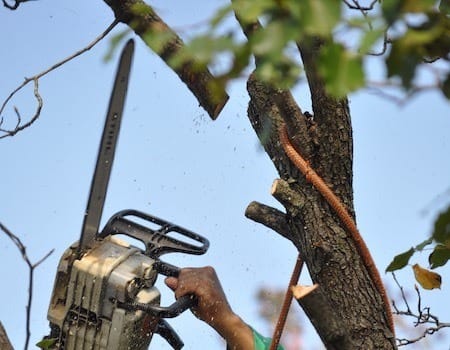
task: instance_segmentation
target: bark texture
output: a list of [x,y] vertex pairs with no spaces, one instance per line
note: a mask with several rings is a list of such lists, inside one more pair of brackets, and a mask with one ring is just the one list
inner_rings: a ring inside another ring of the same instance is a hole
[[308,183],[286,157],[279,141],[279,129],[285,122],[292,142],[340,199],[354,217],[352,186],[352,130],[347,99],[337,100],[327,95],[314,64],[320,44],[312,41],[310,47],[300,48],[312,95],[313,117],[303,114],[289,92],[276,90],[260,82],[253,76],[248,80],[248,90],[250,97],[248,116],[265,149],[281,176],[272,189],[273,194],[286,208],[286,220],[290,233],[286,234],[285,227],[281,234],[290,238],[299,251],[308,268],[314,283],[318,283],[320,287],[320,297],[311,296],[306,300],[300,302],[328,349],[395,349],[395,339],[389,328],[383,301],[368,273],[352,240],[331,208],[314,187]]

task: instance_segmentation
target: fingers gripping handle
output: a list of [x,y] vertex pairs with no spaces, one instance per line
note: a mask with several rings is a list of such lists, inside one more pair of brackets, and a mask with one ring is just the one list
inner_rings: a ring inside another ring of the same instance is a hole
[[[157,305],[140,303],[136,302],[131,302],[125,303],[124,307],[135,310],[141,310],[155,316],[159,318],[173,318],[179,315],[197,304],[197,299],[195,295],[184,295],[176,300],[175,302],[170,305],[166,307],[161,306]],[[171,277],[178,277],[180,270],[179,268],[173,265],[159,261],[155,261],[154,267],[158,273]]]
[[[209,247],[209,241],[204,237],[177,225],[171,223],[162,219],[134,210],[124,210],[114,215],[108,222],[103,230],[99,235],[100,238],[115,234],[124,234],[141,241],[146,245],[146,254],[154,259],[166,253],[177,252],[189,254],[200,255],[205,253]],[[173,237],[168,234],[175,233],[185,237],[199,244],[198,245],[189,243]],[[158,228],[152,229],[136,222],[135,219],[150,223]],[[129,219],[134,217],[134,220]]]
[[[159,308],[161,313],[167,316],[160,316],[165,318],[177,316],[186,310],[196,306],[198,301],[195,295],[189,294],[190,295],[185,295],[177,299],[174,303],[167,307],[162,307],[158,306],[157,308]],[[162,274],[169,277],[178,277],[179,275],[180,269],[175,266],[161,261],[157,261],[154,266],[158,273]]]

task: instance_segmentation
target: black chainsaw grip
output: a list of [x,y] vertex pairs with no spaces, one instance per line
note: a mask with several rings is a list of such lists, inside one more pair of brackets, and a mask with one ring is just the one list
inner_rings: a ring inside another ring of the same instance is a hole
[[[172,304],[166,307],[158,305],[150,304],[146,304],[135,302],[125,303],[126,307],[136,310],[143,310],[143,311],[160,318],[173,318],[179,315],[188,309],[192,308],[196,305],[198,301],[196,295],[188,294],[190,295],[185,295],[179,298]],[[178,277],[180,270],[179,268],[175,266],[158,260],[154,264],[153,266],[157,272],[163,275],[171,277]]]
[[[190,294],[181,297],[177,299],[174,303],[167,307],[162,307],[158,306],[160,314],[164,314],[163,318],[169,318],[177,316],[186,310],[196,306],[198,301],[195,295]],[[170,277],[178,277],[180,272],[179,268],[171,264],[159,260],[154,263],[154,267],[156,271],[160,274]]]
[[[112,216],[98,237],[103,238],[109,235],[120,234],[124,234],[141,241],[146,245],[146,254],[154,259],[166,253],[177,252],[189,254],[200,255],[205,253],[209,247],[209,241],[204,237],[177,225],[171,223],[162,219],[134,210],[125,210],[119,212]],[[176,233],[200,244],[195,245],[170,236],[172,232]],[[131,217],[158,226],[158,229],[152,229],[134,221],[129,219]]]
[[170,305],[166,307],[157,305],[147,304],[135,304],[137,309],[141,309],[148,313],[160,318],[172,318],[176,317],[188,309],[196,305],[197,301],[196,297],[193,295],[184,295],[176,300],[175,302]]

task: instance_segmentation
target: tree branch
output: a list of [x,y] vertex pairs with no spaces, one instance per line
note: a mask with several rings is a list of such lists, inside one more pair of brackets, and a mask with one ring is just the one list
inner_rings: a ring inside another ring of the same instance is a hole
[[246,217],[271,229],[278,233],[282,236],[292,241],[292,237],[290,233],[289,227],[286,220],[287,220],[286,215],[278,209],[253,201],[248,206],[246,209],[245,214]]
[[200,104],[207,112],[212,119],[216,119],[228,100],[228,96],[222,83],[217,81],[207,68],[202,66],[191,60],[179,65],[174,65],[172,59],[179,54],[185,45],[181,38],[158,16],[155,11],[142,0],[131,0],[127,1],[117,0],[104,0],[105,3],[111,7],[118,21],[123,22],[133,29],[150,48],[161,57],[166,64],[172,69],[187,86],[195,96]]
[[39,87],[38,83],[40,78],[73,59],[88,51],[93,47],[107,35],[119,22],[115,19],[106,30],[102,33],[93,41],[84,48],[78,51],[66,58],[43,71],[29,78],[25,78],[24,82],[13,91],[10,94],[4,101],[0,108],[0,117],[9,102],[14,96],[18,92],[31,82],[34,82],[34,93],[37,103],[36,111],[29,121],[22,125],[22,118],[16,106],[14,108],[17,118],[16,126],[13,129],[1,128],[4,121],[3,116],[0,120],[0,134],[0,139],[10,136],[13,136],[19,132],[33,124],[39,117],[43,106],[43,101],[39,93]]
[[407,338],[397,338],[398,347],[416,343],[423,339],[428,335],[431,335],[444,328],[450,328],[450,323],[440,322],[438,317],[430,313],[430,307],[422,307],[422,299],[419,288],[415,285],[415,289],[417,296],[417,312],[413,311],[408,302],[403,288],[398,281],[395,274],[392,272],[393,279],[400,290],[403,303],[405,304],[406,310],[400,310],[394,301],[393,304],[394,314],[408,317],[414,319],[414,327],[421,326],[421,325],[427,327],[417,336],[409,339]]
[[7,227],[0,222],[0,229],[11,239],[18,249],[21,254],[23,259],[27,265],[29,270],[29,279],[28,296],[26,308],[26,335],[24,349],[27,350],[29,343],[31,335],[31,310],[33,294],[33,290],[34,270],[53,253],[54,249],[50,251],[42,258],[35,263],[32,263],[27,253],[25,245],[21,241],[18,236],[14,235]]
[[332,345],[333,346],[326,349],[346,349],[347,347],[345,343],[345,332],[342,327],[342,323],[336,315],[332,307],[329,303],[326,296],[321,289],[321,285],[308,294],[299,299],[296,299],[299,304],[309,319],[316,329],[324,344]]

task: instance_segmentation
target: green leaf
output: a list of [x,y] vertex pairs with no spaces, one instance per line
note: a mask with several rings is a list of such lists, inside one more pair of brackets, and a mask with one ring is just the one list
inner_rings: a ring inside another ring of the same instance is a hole
[[261,60],[256,68],[255,73],[259,79],[265,82],[280,88],[284,89],[288,89],[292,87],[297,81],[301,71],[300,67],[293,61],[286,57],[281,56],[275,59],[271,58]]
[[195,61],[201,64],[205,64],[206,65],[212,62],[215,57],[221,52],[228,51],[234,51],[235,45],[232,37],[230,36],[223,35],[219,37],[214,37],[206,35],[207,36],[199,36],[195,38],[188,44],[188,48],[193,56]]
[[232,11],[233,8],[231,4],[228,4],[218,9],[211,19],[210,22],[211,27],[214,28],[216,27],[225,20]]
[[239,0],[232,1],[232,6],[237,16],[243,21],[247,23],[256,21],[259,17],[268,12],[275,9],[276,5],[275,1],[269,0],[259,0],[257,1]]
[[376,42],[384,38],[385,30],[383,29],[377,29],[373,30],[370,30],[365,32],[360,42],[359,51],[361,54],[365,54],[369,53]]
[[264,58],[273,57],[281,57],[288,42],[296,37],[298,33],[298,29],[282,21],[273,21],[264,28],[254,33],[250,39],[250,43],[254,53],[258,56],[267,56]]
[[361,87],[364,85],[365,78],[363,68],[362,58],[348,51],[341,44],[332,44],[325,47],[321,52],[319,60],[319,69],[322,76],[325,81],[328,91],[336,97],[343,97],[348,93]]
[[424,23],[423,27],[409,28],[405,34],[400,38],[398,39],[398,43],[406,50],[411,50],[417,47],[419,47],[432,42],[439,38],[443,33],[443,26],[434,19],[428,22]]
[[426,240],[414,247],[415,251],[421,251],[427,246],[431,244],[432,244],[433,240],[433,238],[430,238]]
[[56,338],[46,338],[48,339],[43,339],[36,344],[36,346],[42,349],[46,350],[50,350],[55,344],[58,339]]
[[382,7],[383,15],[388,25],[390,25],[400,18],[406,14],[411,13],[423,13],[432,12],[434,8],[436,1],[434,0],[383,0],[382,3]]
[[407,89],[411,88],[412,82],[415,75],[416,69],[419,64],[422,63],[422,57],[417,51],[408,49],[403,46],[401,41],[395,40],[392,45],[392,48],[386,60],[387,69],[388,77],[396,76],[400,77],[402,81],[402,85]]
[[300,8],[300,16],[299,21],[305,32],[309,34],[323,36],[321,37],[326,37],[330,36],[334,28],[339,22],[341,18],[341,2],[334,0],[306,0],[302,1],[298,1]]
[[445,245],[449,245],[450,243],[450,205],[444,212],[440,213],[434,224],[434,230],[432,234],[433,239],[438,243]]
[[385,271],[388,272],[392,272],[396,270],[402,269],[404,267],[408,264],[409,260],[414,253],[415,252],[414,248],[410,248],[409,250],[394,257],[393,261],[389,264]]
[[449,15],[450,13],[450,0],[441,0],[439,6],[439,11],[445,15]]
[[384,0],[382,3],[382,8],[383,16],[385,19],[388,25],[390,25],[396,21],[401,15],[400,9],[404,0]]
[[111,60],[115,52],[119,45],[131,31],[129,28],[118,33],[111,37],[110,42],[110,46],[109,44],[108,50],[104,56],[103,59],[104,62],[107,62]]
[[430,266],[433,269],[445,265],[450,258],[450,248],[444,245],[437,245],[434,250],[429,256],[429,260]]
[[433,11],[436,1],[434,0],[404,0],[402,3],[401,11],[404,13],[423,13]]

